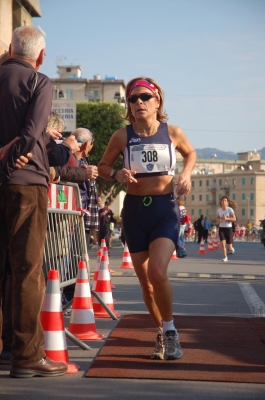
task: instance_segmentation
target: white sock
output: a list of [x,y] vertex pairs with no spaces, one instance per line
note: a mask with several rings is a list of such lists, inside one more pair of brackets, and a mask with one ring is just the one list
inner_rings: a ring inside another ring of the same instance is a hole
[[164,332],[168,331],[173,330],[177,331],[174,325],[174,321],[172,318],[172,320],[168,322],[164,321],[162,321],[163,327],[163,332]]

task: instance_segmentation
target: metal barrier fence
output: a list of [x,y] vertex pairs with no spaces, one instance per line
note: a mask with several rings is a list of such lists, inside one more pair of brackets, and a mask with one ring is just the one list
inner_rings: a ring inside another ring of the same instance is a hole
[[60,282],[60,287],[64,287],[76,282],[76,278],[78,269],[78,262],[83,259],[87,264],[88,274],[90,274],[89,267],[89,259],[87,249],[81,201],[78,184],[68,183],[61,183],[59,184],[53,184],[49,185],[48,196],[48,223],[44,251],[44,258],[43,269],[45,277],[47,278],[49,269],[58,270]]

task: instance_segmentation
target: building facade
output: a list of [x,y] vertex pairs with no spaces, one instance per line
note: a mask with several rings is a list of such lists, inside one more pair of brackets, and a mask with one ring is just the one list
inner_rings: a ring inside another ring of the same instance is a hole
[[0,0],[0,55],[8,51],[10,43],[13,30],[21,26],[31,26],[33,17],[41,17],[41,12],[39,0]]
[[51,79],[53,87],[53,99],[73,99],[80,102],[82,101],[95,102],[103,101],[106,102],[118,102],[125,105],[125,83],[123,80],[119,80],[116,76],[106,76],[105,79],[101,79],[100,75],[94,75],[93,79],[88,79],[82,78],[82,68],[78,65],[57,65],[59,77]]

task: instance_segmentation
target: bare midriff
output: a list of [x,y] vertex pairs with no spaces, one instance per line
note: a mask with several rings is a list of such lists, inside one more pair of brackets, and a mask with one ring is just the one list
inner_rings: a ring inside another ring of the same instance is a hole
[[151,196],[164,195],[169,194],[174,192],[173,181],[173,176],[165,175],[160,176],[156,176],[145,178],[137,178],[137,183],[132,183],[128,184],[127,193],[132,195],[139,196],[147,196],[147,195]]

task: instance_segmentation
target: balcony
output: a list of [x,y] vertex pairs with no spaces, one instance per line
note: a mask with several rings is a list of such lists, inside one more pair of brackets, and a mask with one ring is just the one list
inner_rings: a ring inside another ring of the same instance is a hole
[[212,186],[207,188],[209,189],[207,190],[212,191],[216,191],[216,186]]
[[208,201],[207,204],[210,205],[216,205],[216,201],[214,200],[210,200],[212,201]]
[[230,189],[230,185],[225,185],[221,187],[220,186],[220,190],[229,190]]

